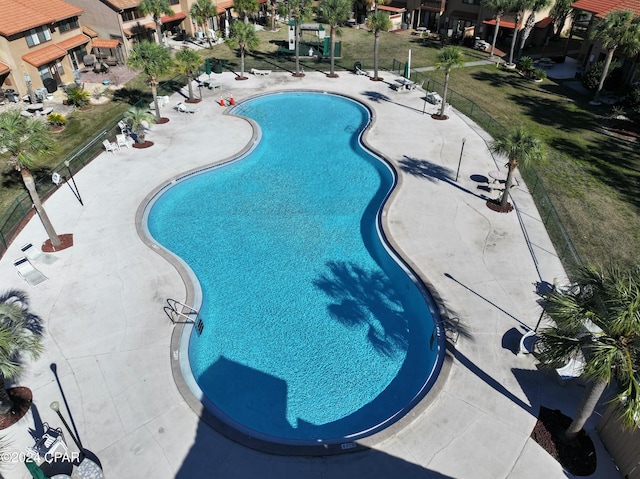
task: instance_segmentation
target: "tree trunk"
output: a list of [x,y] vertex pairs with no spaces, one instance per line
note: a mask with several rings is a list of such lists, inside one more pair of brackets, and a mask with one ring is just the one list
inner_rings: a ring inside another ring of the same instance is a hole
[[513,59],[515,46],[518,34],[518,27],[520,20],[520,13],[518,12],[515,17],[515,23],[513,36],[510,48],[509,63],[511,65],[513,65]]
[[597,102],[604,85],[613,57],[615,50],[615,48],[608,51],[603,69],[593,102]]
[[499,30],[500,18],[501,20],[501,15],[496,15],[496,23],[490,53],[490,57],[493,58],[494,56],[495,45],[496,45]]
[[4,415],[9,413],[12,409],[14,405],[13,401],[9,396],[5,388],[5,379],[4,374],[0,373],[0,415]]
[[162,35],[161,31],[162,23],[160,19],[156,19],[158,20],[155,20],[156,28],[156,32],[157,40],[158,44],[162,45]]
[[439,116],[443,117],[445,113],[446,103],[447,93],[448,89],[448,85],[450,73],[450,69],[448,67],[445,73],[444,85],[443,92],[443,96],[440,109]]
[[379,36],[380,34],[378,29],[374,33],[374,80],[378,81],[379,80],[378,73],[378,48]]
[[530,35],[531,32],[535,24],[535,16],[533,11],[529,16],[525,24],[525,28],[523,32],[522,32],[519,49],[519,56],[522,56],[522,54],[526,41]]
[[518,163],[508,162],[508,169],[507,178],[505,182],[505,188],[503,194],[501,198],[500,205],[503,209],[507,205],[509,197],[509,193],[511,186],[513,182],[513,175]]
[[159,123],[161,119],[159,106],[157,96],[157,85],[155,79],[149,81],[150,84],[153,98],[155,110],[156,120]]
[[240,48],[241,58],[241,78],[244,78],[244,74],[245,58],[245,51],[244,47],[242,47]]
[[569,441],[575,437],[583,428],[586,422],[592,415],[603,393],[608,385],[607,381],[591,381],[588,385],[574,418],[572,422],[565,432],[564,435],[564,439]]
[[335,72],[335,60],[334,56],[335,46],[335,33],[336,27],[333,25],[331,26],[330,35],[330,77],[336,77]]
[[294,20],[295,23],[294,28],[295,28],[294,35],[295,57],[295,61],[296,71],[295,76],[302,76],[300,72],[299,55],[299,30],[298,19],[296,16]]
[[193,100],[193,84],[192,86],[193,79],[190,74],[187,76],[188,82],[188,88],[189,96],[189,100]]
[[42,204],[39,196],[35,187],[35,182],[31,173],[27,168],[21,168],[20,171],[25,186],[28,191],[36,210],[51,242],[52,247],[56,248],[62,244]]

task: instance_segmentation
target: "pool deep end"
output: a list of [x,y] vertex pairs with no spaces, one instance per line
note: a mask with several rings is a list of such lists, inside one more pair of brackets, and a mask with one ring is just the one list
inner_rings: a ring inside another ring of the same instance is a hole
[[[199,279],[203,295],[201,312],[205,325],[202,336],[192,333],[189,339],[190,364],[195,381],[187,380],[197,396],[222,422],[217,426],[231,425],[242,437],[259,438],[260,442],[302,446],[344,444],[380,431],[406,414],[426,393],[435,380],[442,363],[444,339],[435,326],[435,307],[424,287],[379,238],[379,213],[395,181],[387,164],[363,150],[359,136],[370,120],[369,112],[359,104],[339,96],[311,93],[288,93],[260,97],[239,105],[240,112],[260,123],[262,138],[256,149],[240,161],[181,181],[166,191],[149,206],[148,228],[155,239],[185,261]],[[184,221],[193,226],[190,242],[171,226]]]

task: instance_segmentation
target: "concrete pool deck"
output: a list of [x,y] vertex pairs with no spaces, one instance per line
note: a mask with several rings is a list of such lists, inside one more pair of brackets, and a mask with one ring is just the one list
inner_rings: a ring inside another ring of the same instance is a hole
[[[339,79],[327,79],[322,72],[309,72],[301,79],[280,72],[236,82],[233,73],[212,76],[222,89],[202,91],[204,98],[192,115],[171,109],[182,98],[176,93],[163,113],[171,122],[152,126],[147,137],[155,146],[102,154],[74,177],[85,205],[81,206],[65,184],[44,203],[58,234],[73,233],[75,246],[54,254],[57,260],[50,264],[34,262],[50,279],[32,288],[17,276],[12,262],[21,255],[20,246],[28,242],[38,245],[47,238],[39,219],[30,220],[0,261],[4,289],[19,288],[30,293],[32,310],[42,317],[46,326],[45,351],[17,384],[32,388],[35,407],[20,422],[3,431],[16,452],[34,444],[28,429],[38,429],[40,422],[63,427],[49,403],[59,400],[62,414],[76,427],[83,445],[101,460],[106,478],[251,478],[255,477],[356,478],[573,478],[529,437],[541,405],[573,415],[584,389],[579,383],[559,385],[551,373],[539,371],[532,356],[513,354],[514,338],[536,325],[540,312],[536,285],[566,277],[523,181],[511,191],[518,211],[503,215],[489,210],[484,203],[500,193],[481,181],[492,170],[504,170],[504,159],[494,159],[487,149],[488,135],[452,109],[446,122],[430,118],[438,107],[424,102],[419,92],[396,92],[390,88],[395,76],[384,71],[382,83],[341,71]],[[236,101],[258,94],[294,88],[347,94],[372,108],[376,118],[365,140],[399,170],[400,184],[384,210],[385,231],[398,251],[440,298],[450,317],[458,319],[467,334],[459,335],[449,374],[440,384],[426,411],[410,415],[411,423],[363,452],[330,457],[300,457],[269,455],[242,446],[222,436],[200,421],[178,390],[171,371],[175,351],[171,350],[172,325],[162,311],[167,298],[185,300],[188,288],[174,267],[138,237],[135,214],[148,194],[177,174],[234,156],[252,140],[252,129],[247,121],[227,114],[217,101],[232,94]],[[598,469],[593,479],[620,477],[593,430],[597,415],[587,424],[598,450]],[[31,477],[23,465],[10,463],[0,471],[8,479]],[[455,182],[463,137],[466,141],[458,176]]]

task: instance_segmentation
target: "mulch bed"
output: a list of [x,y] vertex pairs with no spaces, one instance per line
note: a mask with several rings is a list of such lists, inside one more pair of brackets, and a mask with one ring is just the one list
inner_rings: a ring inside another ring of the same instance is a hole
[[505,207],[501,207],[499,201],[491,200],[486,201],[486,206],[493,211],[494,211],[502,213],[507,213],[513,211],[514,207],[511,203],[507,203]]
[[73,246],[73,234],[63,234],[58,236],[61,242],[59,246],[55,247],[51,244],[51,240],[47,239],[43,244],[41,248],[43,252],[50,253],[63,250]]
[[557,410],[541,407],[537,422],[531,434],[532,438],[553,457],[570,473],[577,476],[587,476],[595,473],[597,459],[594,445],[587,433],[583,430],[570,442],[563,441],[563,434],[571,423],[572,419]]
[[446,115],[433,114],[431,115],[432,119],[439,120],[447,120],[449,117]]
[[164,124],[169,122],[170,120],[170,119],[166,117],[162,117],[154,123],[159,124]]
[[31,406],[32,402],[32,393],[30,389],[25,387],[17,387],[13,388],[7,389],[7,393],[14,403],[12,410],[8,413],[4,415],[0,415],[0,430],[6,429],[17,422],[22,419]]
[[133,143],[133,148],[140,149],[142,149],[150,147],[154,145],[154,143],[150,141],[144,141],[146,142],[138,143]]

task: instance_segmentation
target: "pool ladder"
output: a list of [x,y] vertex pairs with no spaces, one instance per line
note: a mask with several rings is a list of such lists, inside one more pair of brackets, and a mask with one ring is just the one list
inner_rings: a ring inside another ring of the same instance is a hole
[[173,299],[169,298],[166,301],[168,305],[163,308],[164,312],[169,318],[173,324],[180,323],[194,323],[199,336],[201,334],[204,328],[204,324],[202,320],[199,316],[199,311],[190,306]]

